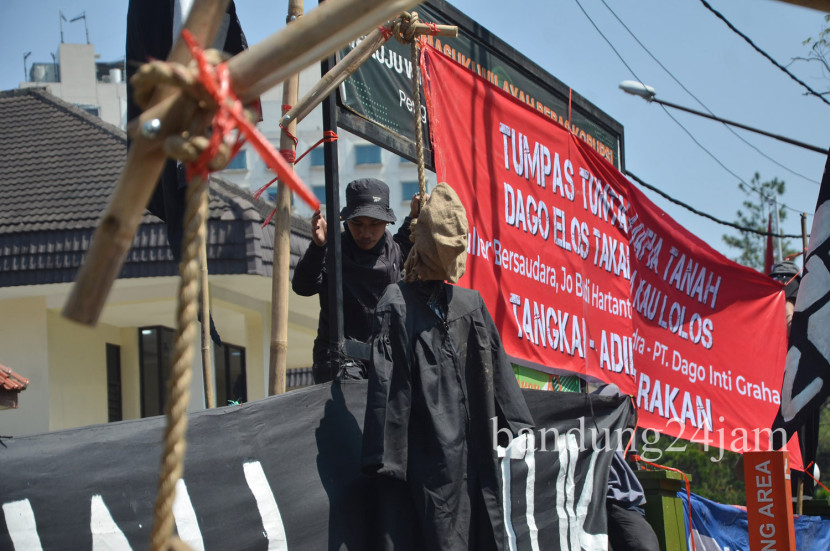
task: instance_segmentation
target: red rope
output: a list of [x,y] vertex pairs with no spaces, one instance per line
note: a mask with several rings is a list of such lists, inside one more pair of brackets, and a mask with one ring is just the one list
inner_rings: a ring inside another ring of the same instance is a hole
[[324,143],[337,141],[338,137],[334,131],[328,130],[324,132],[324,137],[317,142],[301,155],[297,158],[296,163],[303,159],[307,154],[320,145]]
[[293,108],[293,106],[285,104],[283,104],[281,105],[282,113],[284,114],[289,111]]
[[291,164],[296,164],[296,152],[292,149],[280,149],[279,151],[287,162]]
[[[324,136],[304,153],[294,160],[292,156],[296,153],[291,150],[279,150],[285,156],[287,161],[296,164],[311,151],[323,143],[336,141],[338,137],[334,131],[328,130],[324,132]],[[279,175],[257,190],[257,191],[254,195],[255,198],[259,198],[266,190],[270,186],[279,179]],[[276,207],[264,221],[262,225],[264,227],[269,224],[276,212]]]
[[437,36],[440,32],[438,28],[436,23],[432,22],[426,22],[428,23],[424,23],[430,28],[429,34],[432,36]]
[[636,413],[637,409],[636,404],[632,395],[629,395],[629,398],[632,404],[633,410],[635,413],[635,424],[632,435],[625,447],[623,454],[624,457],[628,455],[628,451],[636,436],[636,431],[638,427],[639,418]]
[[273,179],[263,186],[256,191],[254,195],[255,198],[259,198],[266,190],[267,188],[279,179],[279,176],[275,176]]
[[636,461],[644,463],[653,467],[679,473],[685,482],[689,511],[688,516],[692,546],[692,551],[696,551],[696,546],[694,534],[692,526],[692,512],[690,483],[686,474],[678,469],[661,465],[644,460],[640,455],[632,455],[632,458]]
[[391,28],[387,26],[382,25],[378,27],[379,32],[380,31],[384,41],[388,41],[393,35]]
[[201,49],[190,32],[184,30],[182,35],[199,67],[199,80],[218,106],[213,123],[213,133],[210,140],[211,144],[193,165],[188,167],[188,171],[207,174],[207,164],[226,134],[236,128],[240,130],[240,136],[234,148],[237,152],[243,141],[247,139],[269,167],[276,172],[280,180],[284,183],[315,211],[320,208],[320,202],[307,186],[299,178],[283,158],[267,140],[260,134],[252,123],[245,118],[242,105],[231,89],[231,84],[227,65],[223,63],[213,67],[207,62]]
[[830,489],[822,483],[809,472],[810,468],[813,466],[814,462],[811,462],[805,469],[803,472],[812,479],[824,489],[830,493]]

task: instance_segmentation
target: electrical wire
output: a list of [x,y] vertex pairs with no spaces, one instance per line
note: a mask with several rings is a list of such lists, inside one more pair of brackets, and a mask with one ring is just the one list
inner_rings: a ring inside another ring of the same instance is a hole
[[626,170],[626,175],[633,179],[642,186],[657,193],[665,199],[686,209],[693,213],[722,225],[728,226],[743,232],[753,233],[762,236],[770,236],[780,238],[788,238],[801,239],[803,235],[785,234],[779,234],[755,229],[719,219],[710,214],[701,211],[669,195],[658,188],[647,183],[638,177],[630,171]]
[[[606,2],[605,0],[601,0],[602,3],[628,33],[655,62],[690,96],[706,111],[715,118],[717,116],[671,72],[638,38],[635,33],[631,30]],[[801,178],[815,185],[819,185],[819,182],[784,165],[762,151],[757,147],[746,139],[728,124],[723,123],[723,126],[739,139],[769,161],[792,174]]]
[[810,94],[815,96],[822,100],[826,104],[830,105],[830,102],[821,93],[817,92],[790,72],[787,68],[781,65],[762,49],[755,45],[753,41],[736,28],[728,19],[716,10],[705,0],[700,0],[703,5],[726,24],[730,29],[741,37],[759,53],[770,61],[774,65],[807,90]]
[[[725,170],[743,184],[760,195],[762,199],[769,201],[773,200],[755,186],[747,182],[731,170],[710,151],[698,141],[686,127],[681,123],[661,104],[661,106],[668,116],[685,131],[694,142],[698,146],[711,157]],[[611,42],[599,28],[581,4],[579,0],[574,0],[577,5],[591,24],[623,64],[641,84],[642,81],[635,71],[632,69]],[[803,211],[790,207],[782,202],[781,207],[792,211],[801,214]]]

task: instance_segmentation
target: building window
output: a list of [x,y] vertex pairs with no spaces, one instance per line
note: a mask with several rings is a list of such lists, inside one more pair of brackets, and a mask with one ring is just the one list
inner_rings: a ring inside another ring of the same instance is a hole
[[247,401],[247,388],[245,358],[245,348],[225,343],[215,348],[216,406],[223,406],[233,403],[243,403]]
[[99,116],[99,107],[95,105],[87,104],[76,104],[77,107],[96,117]]
[[247,160],[246,153],[245,149],[241,149],[231,160],[228,164],[225,169],[228,170],[247,170]]
[[326,191],[325,186],[312,186],[312,190],[314,194],[322,205],[326,203]]
[[381,164],[381,151],[380,146],[368,144],[355,145],[355,165],[377,165]]
[[322,167],[325,165],[324,156],[324,146],[319,146],[314,149],[310,151],[309,155],[310,167]]
[[120,346],[108,343],[106,343],[107,386],[108,412],[108,422],[123,421],[122,402],[121,367],[120,356]]
[[419,193],[419,185],[418,181],[405,181],[401,183],[401,190],[402,204],[409,204],[412,198],[415,194]]
[[141,387],[141,416],[146,417],[163,414],[166,395],[166,384],[171,368],[174,334],[174,329],[161,326],[139,328],[139,355]]

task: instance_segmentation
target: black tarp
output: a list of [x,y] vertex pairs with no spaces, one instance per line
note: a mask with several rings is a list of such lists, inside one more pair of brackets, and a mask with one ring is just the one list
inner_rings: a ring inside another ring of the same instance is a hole
[[[364,506],[369,479],[360,474],[361,435],[366,397],[366,381],[318,385],[241,405],[202,411],[189,415],[185,476],[174,508],[179,533],[196,550],[365,550],[371,519]],[[165,418],[156,417],[3,440],[0,446],[0,550],[145,549],[149,541]],[[537,539],[540,549],[604,549],[604,500],[610,451],[593,452],[592,438],[607,451],[616,445],[613,431],[609,442],[604,431],[624,428],[634,414],[628,399],[525,390],[524,395],[536,422],[535,452],[510,461],[507,510],[516,549],[533,549],[531,539]],[[541,450],[541,429],[558,428],[560,444],[570,441],[570,446],[556,446],[556,435],[547,431],[545,449]]]

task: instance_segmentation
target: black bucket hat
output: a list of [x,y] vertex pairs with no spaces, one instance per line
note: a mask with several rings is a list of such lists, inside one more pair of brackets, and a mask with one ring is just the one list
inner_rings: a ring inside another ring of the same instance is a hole
[[346,206],[341,210],[340,218],[345,221],[357,217],[363,216],[380,220],[390,223],[396,222],[396,217],[389,205],[389,189],[386,183],[380,180],[372,178],[364,178],[350,182],[346,189]]
[[774,265],[769,276],[786,285],[785,290],[785,295],[787,299],[794,300],[798,292],[800,280],[799,269],[797,265],[791,261],[781,261]]

